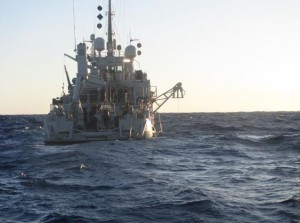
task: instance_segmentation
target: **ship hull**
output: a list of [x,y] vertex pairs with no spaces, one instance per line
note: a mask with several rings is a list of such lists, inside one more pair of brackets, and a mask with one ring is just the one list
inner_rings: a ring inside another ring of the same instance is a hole
[[130,122],[127,120],[120,120],[120,127],[112,129],[95,131],[81,130],[77,130],[73,128],[73,122],[68,121],[63,117],[55,118],[55,119],[47,117],[44,121],[44,131],[45,129],[44,140],[45,144],[51,145],[60,144],[72,144],[89,142],[96,141],[104,141],[127,140],[132,140],[149,139],[158,136],[158,134],[149,122],[141,120],[134,120]]
[[115,133],[113,134],[100,136],[100,135],[93,137],[87,137],[89,136],[83,137],[84,136],[78,134],[74,134],[73,138],[45,138],[44,143],[47,145],[66,145],[71,144],[84,143],[96,141],[110,141],[129,140],[137,140],[150,139],[154,137],[158,136],[158,134],[151,132],[152,133],[149,132],[145,133],[145,136],[131,136],[133,137],[125,136],[119,136],[119,134]]

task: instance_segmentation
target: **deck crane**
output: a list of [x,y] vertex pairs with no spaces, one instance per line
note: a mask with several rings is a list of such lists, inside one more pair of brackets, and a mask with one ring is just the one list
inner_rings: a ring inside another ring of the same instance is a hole
[[183,88],[182,87],[182,83],[180,82],[173,87],[167,91],[156,97],[152,99],[153,101],[158,107],[153,111],[154,113],[157,112],[160,107],[168,101],[171,97],[174,98],[183,98],[185,94],[185,92]]

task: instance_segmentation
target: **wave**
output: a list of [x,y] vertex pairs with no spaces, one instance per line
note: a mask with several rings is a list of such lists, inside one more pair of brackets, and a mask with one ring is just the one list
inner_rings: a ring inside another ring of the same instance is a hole
[[258,141],[267,139],[274,136],[270,135],[257,135],[245,134],[241,134],[236,136],[238,136],[238,138],[245,139],[252,141]]
[[[261,142],[259,143],[273,144],[284,143],[284,142],[296,139],[297,141],[300,137],[299,138],[300,134],[284,134],[274,135],[264,134],[260,135],[244,134],[238,134],[237,136],[238,138],[249,142],[254,142],[256,143]],[[299,141],[300,143],[300,140]]]
[[41,219],[41,223],[67,223],[72,222],[77,223],[86,223],[95,222],[99,221],[97,219],[93,219],[77,215],[70,215],[62,214],[55,212],[53,213],[47,214],[46,216]]
[[181,204],[175,205],[178,207],[185,208],[190,211],[199,213],[204,212],[207,214],[208,214],[208,211],[214,212],[212,213],[215,214],[215,211],[213,207],[214,205],[212,201],[208,199],[206,199],[202,200],[188,201]]
[[113,186],[107,185],[88,185],[80,184],[64,183],[60,183],[55,181],[49,180],[42,178],[33,178],[29,176],[25,173],[21,173],[21,184],[28,187],[34,187],[51,189],[57,191],[64,191],[68,192],[73,191],[79,192],[80,191],[90,191],[88,192],[97,191],[102,191],[113,190],[114,188]]
[[194,130],[195,129],[206,131],[220,131],[224,132],[225,130],[225,132],[230,131],[240,131],[241,129],[237,127],[232,125],[226,126],[220,125],[213,123],[196,123],[192,126],[194,126]]
[[289,204],[296,205],[300,207],[300,195],[295,195],[285,200],[280,202],[280,203],[285,204]]

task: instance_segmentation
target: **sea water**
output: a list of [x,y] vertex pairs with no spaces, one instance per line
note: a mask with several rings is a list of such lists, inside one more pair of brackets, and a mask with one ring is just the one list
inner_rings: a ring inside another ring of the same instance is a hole
[[0,222],[153,222],[300,222],[300,112],[260,112],[256,113],[205,113],[161,114],[165,132],[159,137],[148,140],[114,141],[96,142],[68,145],[51,146],[43,144],[43,115],[11,116],[0,116]]

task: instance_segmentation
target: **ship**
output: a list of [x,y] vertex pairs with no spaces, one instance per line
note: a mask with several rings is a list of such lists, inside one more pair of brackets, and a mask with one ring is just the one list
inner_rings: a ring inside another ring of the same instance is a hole
[[[117,45],[112,25],[113,15],[111,0],[108,0],[107,25],[106,41],[103,37],[98,37],[94,34],[90,34],[90,39],[75,45],[75,57],[65,54],[64,55],[77,63],[77,72],[71,81],[68,71],[65,65],[65,73],[68,84],[68,93],[62,92],[61,96],[53,98],[50,107],[50,111],[46,116],[44,120],[44,140],[45,144],[69,144],[95,141],[118,140],[150,139],[159,136],[163,131],[162,121],[158,110],[171,98],[183,98],[185,93],[181,82],[176,84],[168,90],[158,95],[157,86],[152,86],[148,77],[147,73],[140,69],[135,69],[134,64],[137,57],[141,56],[141,50],[142,44],[138,41],[131,39],[130,40],[124,51],[121,45]],[[97,6],[99,20],[103,19],[102,12],[102,6]],[[103,25],[99,22],[96,28],[101,29]]]

